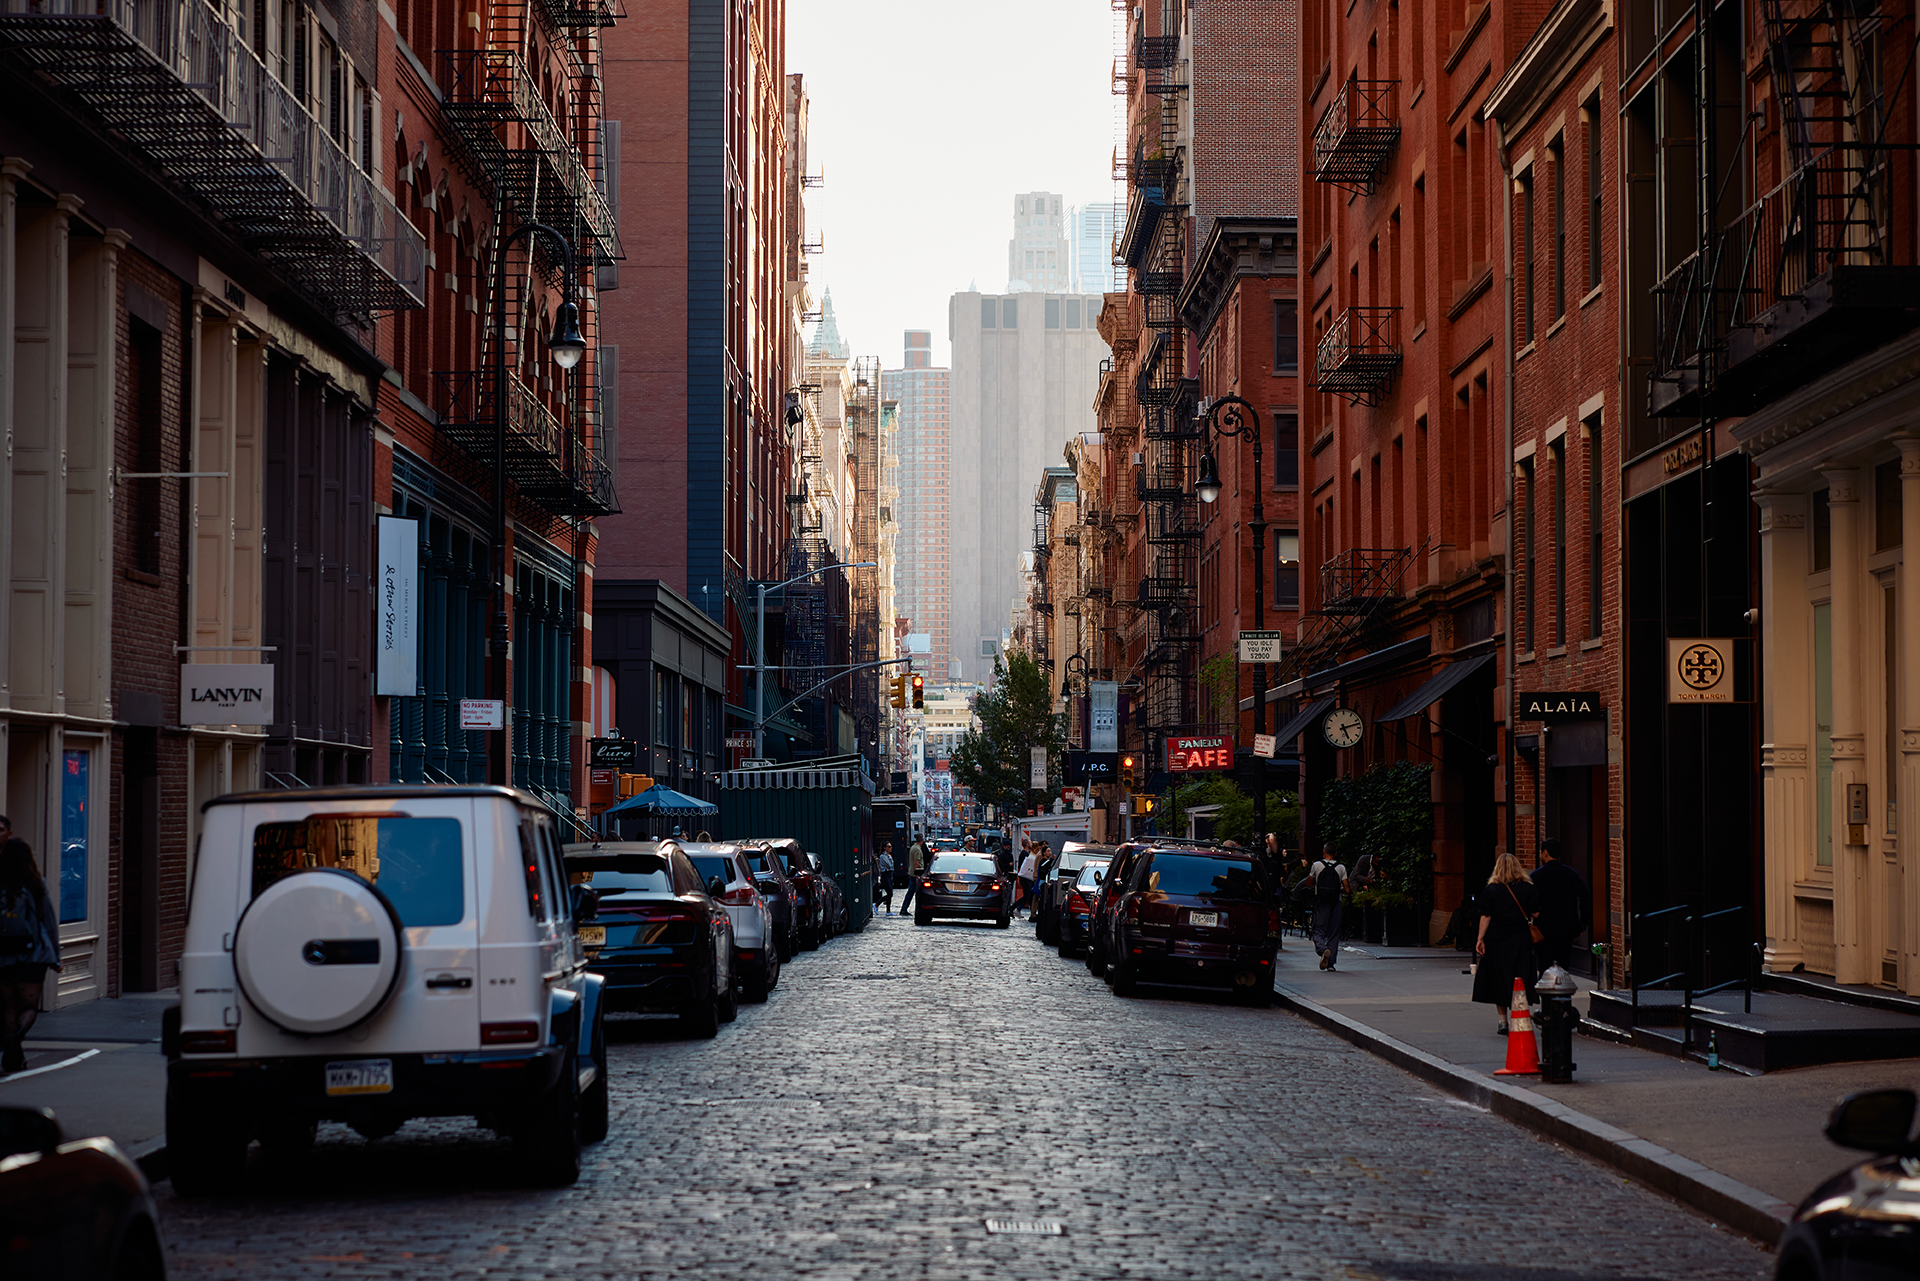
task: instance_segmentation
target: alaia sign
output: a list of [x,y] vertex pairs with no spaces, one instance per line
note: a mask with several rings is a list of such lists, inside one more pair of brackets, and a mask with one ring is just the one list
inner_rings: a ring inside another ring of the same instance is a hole
[[1539,692],[1520,692],[1517,720],[1553,720],[1598,719],[1604,717],[1605,712],[1600,693],[1591,691]]
[[274,668],[266,663],[250,664],[182,664],[181,671],[180,720],[181,725],[268,725],[274,721]]

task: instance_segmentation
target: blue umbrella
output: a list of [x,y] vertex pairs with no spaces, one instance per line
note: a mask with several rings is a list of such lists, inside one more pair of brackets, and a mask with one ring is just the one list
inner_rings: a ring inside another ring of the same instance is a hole
[[666,814],[713,814],[719,812],[716,805],[684,794],[660,784],[637,794],[602,812],[602,817],[628,811],[644,811]]

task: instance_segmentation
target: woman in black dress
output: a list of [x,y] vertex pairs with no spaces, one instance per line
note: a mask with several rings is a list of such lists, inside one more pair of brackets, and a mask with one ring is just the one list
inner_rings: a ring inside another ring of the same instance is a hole
[[1534,887],[1518,859],[1509,852],[1498,856],[1491,876],[1478,899],[1479,925],[1475,951],[1478,961],[1473,984],[1472,1002],[1494,1004],[1499,1012],[1499,1033],[1505,1035],[1508,1030],[1507,1016],[1515,977],[1523,982],[1529,1003],[1533,1000],[1533,987],[1538,974],[1528,922],[1538,912]]

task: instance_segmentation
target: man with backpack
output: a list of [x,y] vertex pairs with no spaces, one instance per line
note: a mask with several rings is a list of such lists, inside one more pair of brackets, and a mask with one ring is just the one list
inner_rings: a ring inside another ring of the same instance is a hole
[[1312,945],[1320,958],[1320,969],[1335,970],[1341,929],[1344,897],[1349,889],[1347,868],[1338,862],[1331,844],[1323,848],[1323,856],[1309,867],[1307,879],[1311,886],[1313,910],[1311,932]]

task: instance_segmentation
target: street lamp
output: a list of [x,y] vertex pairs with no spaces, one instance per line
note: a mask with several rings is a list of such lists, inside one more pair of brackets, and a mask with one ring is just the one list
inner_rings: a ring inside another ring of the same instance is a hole
[[[1258,415],[1253,406],[1241,397],[1228,395],[1200,405],[1196,419],[1203,433],[1203,450],[1195,486],[1196,495],[1204,504],[1216,502],[1222,490],[1217,459],[1213,451],[1212,438],[1251,438],[1253,449],[1252,520],[1248,523],[1254,538],[1254,630],[1264,630],[1264,552],[1266,527],[1263,503],[1262,437]],[[1256,764],[1255,799],[1256,837],[1263,850],[1266,828],[1265,781],[1264,764]],[[1255,664],[1254,733],[1265,734],[1266,664]]]
[[765,655],[764,650],[764,620],[767,593],[771,590],[778,590],[807,578],[834,570],[878,567],[878,562],[860,562],[829,565],[802,573],[777,584],[760,583],[757,588],[756,617],[755,676],[753,741],[754,758],[762,758],[765,719],[764,706]]
[[578,309],[573,300],[575,257],[572,243],[551,227],[537,223],[524,223],[502,241],[496,255],[494,288],[495,308],[495,366],[493,372],[494,426],[494,490],[491,558],[493,615],[490,637],[489,682],[501,705],[501,726],[490,743],[488,776],[492,783],[511,784],[508,659],[511,631],[506,607],[505,584],[509,571],[506,561],[506,444],[509,408],[506,350],[507,317],[504,298],[507,255],[515,243],[537,233],[559,248],[563,256],[563,297],[548,344],[554,362],[563,372],[577,366],[587,345],[579,330]]

